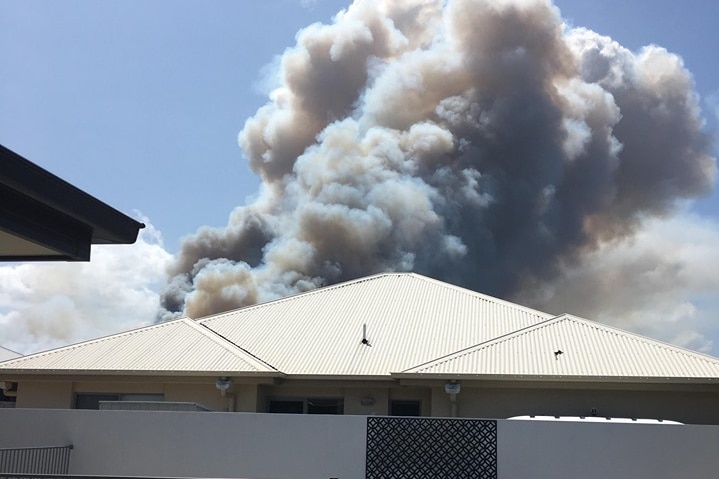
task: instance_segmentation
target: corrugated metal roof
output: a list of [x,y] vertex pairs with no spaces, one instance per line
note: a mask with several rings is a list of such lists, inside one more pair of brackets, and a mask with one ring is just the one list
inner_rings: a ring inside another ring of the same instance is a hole
[[[0,373],[212,374],[335,377],[403,377],[436,376],[583,378],[655,378],[719,380],[719,359],[707,356],[569,315],[557,317],[411,273],[394,273],[377,275],[254,306],[212,316],[196,321],[185,318],[0,363]],[[362,343],[364,326],[368,345]]]
[[511,376],[623,378],[709,378],[719,380],[719,359],[677,347],[594,322],[569,315],[562,315],[547,321],[403,371],[406,374],[494,376]]
[[156,373],[241,373],[259,374],[278,373],[266,364],[188,318],[163,323],[20,358],[0,363],[0,372],[19,371],[26,372],[80,372],[95,373],[99,372]]
[[[412,273],[392,273],[377,275],[305,293],[288,298],[208,317],[199,322],[287,374],[298,375],[386,375],[412,366],[541,322],[552,316],[547,314]],[[362,344],[364,324],[370,346]]]

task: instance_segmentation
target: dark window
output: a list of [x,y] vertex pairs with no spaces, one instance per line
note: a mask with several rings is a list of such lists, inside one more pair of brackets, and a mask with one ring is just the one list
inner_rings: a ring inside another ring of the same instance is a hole
[[390,403],[390,416],[421,416],[421,402],[417,400],[392,400]]
[[3,389],[0,389],[0,407],[8,407],[13,406],[16,401],[16,391],[17,385],[15,383],[12,389],[7,390]]
[[304,400],[270,400],[268,406],[268,412],[274,413],[304,414]]
[[344,414],[344,406],[342,398],[299,398],[297,399],[269,399],[268,404],[267,411],[271,413],[310,414]]
[[338,415],[344,413],[343,404],[343,400],[340,398],[309,398],[307,401],[307,414],[333,414]]
[[99,401],[116,401],[120,400],[120,394],[87,394],[83,393],[81,394],[76,394],[75,401],[75,409],[99,409]]

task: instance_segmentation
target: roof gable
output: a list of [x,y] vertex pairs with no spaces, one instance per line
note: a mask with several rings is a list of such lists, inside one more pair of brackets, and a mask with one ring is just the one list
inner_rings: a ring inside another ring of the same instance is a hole
[[[389,376],[390,373],[541,322],[552,316],[544,313],[412,273],[388,273],[327,287],[279,300],[208,317],[198,322],[288,374],[299,375]],[[369,345],[362,344],[364,330]]]
[[188,318],[176,320],[44,352],[26,356],[0,363],[0,371],[7,372],[16,371],[40,373],[49,372],[96,373],[101,372],[157,374],[201,373],[266,374],[279,373],[265,363]]
[[458,376],[510,376],[608,378],[667,378],[719,380],[719,360],[715,358],[594,322],[569,315],[561,315],[544,322],[474,346],[408,369],[399,374]]

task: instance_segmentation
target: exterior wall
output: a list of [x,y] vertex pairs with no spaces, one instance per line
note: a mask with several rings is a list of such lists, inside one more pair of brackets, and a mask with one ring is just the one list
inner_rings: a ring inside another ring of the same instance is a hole
[[[345,403],[344,412],[347,415],[387,415],[389,402],[389,389],[385,388],[346,388],[344,392],[344,399]],[[367,405],[362,405],[362,398],[372,398],[375,404]]]
[[[73,444],[69,474],[186,477],[230,477],[292,479],[341,478],[360,479],[365,478],[367,416],[324,416],[191,412],[159,412],[7,409],[0,411],[0,423],[8,434],[0,434],[0,448],[24,447]],[[497,426],[497,466],[499,479],[588,479],[649,477],[659,479],[715,477],[719,466],[719,426],[611,424],[499,420]]]
[[94,393],[98,394],[105,393],[132,394],[164,394],[163,384],[148,382],[115,382],[103,381],[99,382],[95,381],[73,381],[71,385],[73,393]]
[[18,383],[18,391],[16,405],[17,408],[51,408],[68,409],[73,407],[72,383],[68,381],[64,382],[22,381]]
[[[422,416],[450,417],[452,413],[450,398],[444,391],[444,381],[424,382],[416,381],[408,385],[382,381],[287,381],[281,384],[265,384],[243,383],[241,379],[235,379],[231,388],[224,397],[216,388],[214,378],[127,378],[109,380],[98,377],[74,381],[54,381],[47,378],[19,382],[16,408],[73,408],[75,393],[163,394],[166,401],[195,402],[215,411],[266,412],[269,398],[343,398],[345,415],[388,415],[391,400],[420,400]],[[504,418],[523,415],[591,416],[593,408],[598,416],[664,419],[691,424],[719,424],[719,385],[679,385],[625,384],[512,382],[504,381],[463,381],[461,391],[457,396],[457,417]],[[363,398],[372,398],[373,404],[362,404]]]
[[[430,415],[433,417],[450,417],[451,413],[451,408],[449,396],[445,391],[443,386],[441,387],[433,387],[431,390],[431,411]],[[458,415],[464,412],[462,411],[458,411]]]

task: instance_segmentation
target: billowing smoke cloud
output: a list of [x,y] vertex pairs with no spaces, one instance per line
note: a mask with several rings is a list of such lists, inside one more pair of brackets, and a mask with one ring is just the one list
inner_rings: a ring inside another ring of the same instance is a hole
[[163,272],[173,257],[163,248],[160,234],[145,217],[141,219],[147,226],[142,230],[136,243],[132,245],[97,245],[92,247],[92,261],[84,263],[30,263],[0,266],[0,345],[23,354],[31,353],[151,324],[155,318],[159,298],[158,289],[165,279]]
[[382,271],[415,271],[491,294],[557,304],[555,287],[568,272],[585,270],[584,259],[638,234],[648,220],[670,216],[679,201],[706,194],[712,187],[716,169],[691,78],[680,58],[655,45],[634,53],[587,29],[565,27],[557,9],[546,0],[358,1],[338,15],[331,25],[315,24],[298,33],[297,45],[281,56],[280,85],[240,132],[239,143],[264,184],[257,200],[232,212],[227,228],[203,229],[186,239],[171,271],[172,279],[163,295],[164,319],[180,312],[196,317]]

